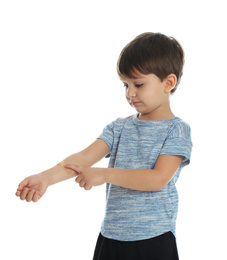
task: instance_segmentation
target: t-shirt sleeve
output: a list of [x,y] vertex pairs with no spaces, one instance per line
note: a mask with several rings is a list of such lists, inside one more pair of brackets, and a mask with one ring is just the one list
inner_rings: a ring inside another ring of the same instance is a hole
[[183,160],[181,166],[182,168],[190,163],[192,147],[191,132],[190,126],[186,123],[182,121],[176,124],[170,132],[165,141],[161,150],[160,154],[179,155],[183,156]]
[[[103,131],[99,137],[97,138],[100,139],[101,139],[106,142],[106,143],[109,147],[111,151],[112,151],[114,139],[114,132],[113,130],[114,126],[114,122],[113,122],[109,124],[103,129]],[[111,154],[110,152],[106,157],[106,158],[110,157],[110,153]]]

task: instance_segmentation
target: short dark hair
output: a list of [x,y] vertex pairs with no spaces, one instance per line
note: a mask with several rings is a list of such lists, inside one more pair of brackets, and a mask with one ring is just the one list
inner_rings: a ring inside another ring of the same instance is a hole
[[175,88],[171,90],[171,93],[175,93],[176,89],[180,82],[181,77],[183,73],[184,59],[184,53],[183,49],[177,40],[172,37],[168,37],[160,33],[155,33],[150,32],[141,34],[125,46],[120,55],[117,64],[117,71],[119,75],[123,75],[128,77],[133,78],[135,74],[135,69],[143,74],[154,74],[159,77],[162,82],[171,73],[175,74],[177,78],[177,82]]

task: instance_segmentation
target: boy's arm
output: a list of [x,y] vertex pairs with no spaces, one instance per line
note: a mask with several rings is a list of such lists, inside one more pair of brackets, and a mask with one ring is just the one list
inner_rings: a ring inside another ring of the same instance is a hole
[[76,176],[77,175],[75,171],[64,168],[62,164],[69,164],[67,163],[78,164],[84,167],[90,167],[94,164],[100,160],[107,154],[111,151],[109,147],[102,139],[98,139],[85,149],[68,157],[61,163],[39,174],[34,175],[27,178],[22,181],[19,185],[16,194],[19,197],[23,200],[36,202],[43,196],[49,186]]
[[157,160],[155,164],[154,169],[140,169],[130,170],[118,169],[114,169],[107,171],[106,176],[106,182],[108,182],[120,186],[136,190],[145,191],[157,191],[162,189],[169,183],[176,172],[180,166],[183,159],[183,156],[173,155],[160,155]]
[[101,139],[97,139],[97,140],[85,149],[79,152],[69,156],[60,163],[52,168],[46,171],[41,173],[42,175],[46,175],[48,179],[50,185],[69,179],[76,176],[77,175],[74,170],[69,170],[65,168],[64,167],[65,164],[74,164],[79,165],[83,167],[90,167],[99,161],[104,157],[110,152],[110,149],[108,145]]
[[176,155],[160,155],[157,160],[154,169],[130,169],[108,168],[86,168],[80,167],[76,165],[68,165],[65,167],[72,169],[78,173],[76,180],[80,186],[88,190],[92,188],[92,186],[96,186],[100,185],[104,183],[109,183],[131,189],[143,191],[157,191],[162,189],[169,183],[181,164],[183,157]]

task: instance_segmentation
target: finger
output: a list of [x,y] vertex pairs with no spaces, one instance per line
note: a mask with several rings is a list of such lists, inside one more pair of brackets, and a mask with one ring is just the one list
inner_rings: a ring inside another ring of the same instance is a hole
[[30,189],[26,188],[21,192],[20,198],[21,200],[25,200],[27,195],[29,191],[29,190]]
[[36,192],[35,193],[32,200],[33,202],[37,202],[41,197],[42,196],[38,196],[40,195]]
[[20,197],[21,193],[21,191],[16,190],[18,191],[14,194],[18,197]]
[[91,190],[92,186],[88,185],[85,184],[84,189],[88,191],[89,190]]
[[79,184],[79,186],[83,188],[85,186],[86,182],[83,180],[81,180]]
[[80,183],[82,179],[82,177],[80,173],[75,180],[77,183]]
[[35,193],[35,190],[30,190],[27,195],[26,197],[26,201],[29,202],[31,202]]

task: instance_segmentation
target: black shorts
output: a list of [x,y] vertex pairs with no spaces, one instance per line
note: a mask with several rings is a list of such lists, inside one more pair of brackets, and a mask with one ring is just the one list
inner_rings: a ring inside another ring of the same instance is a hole
[[94,255],[93,260],[179,260],[178,255],[176,242],[175,237],[170,231],[159,236],[149,239],[137,241],[119,241],[111,239],[106,238],[99,234],[96,246]]

